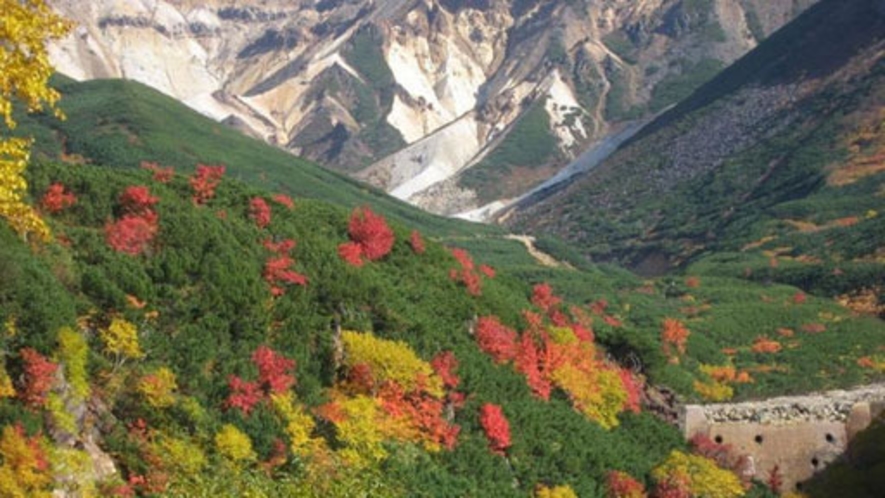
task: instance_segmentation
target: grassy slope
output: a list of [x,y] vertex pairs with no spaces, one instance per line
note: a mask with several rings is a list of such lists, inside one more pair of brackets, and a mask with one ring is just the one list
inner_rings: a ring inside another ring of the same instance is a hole
[[138,83],[115,80],[104,80],[81,83],[59,78],[58,88],[64,96],[61,106],[69,118],[62,123],[49,116],[21,117],[18,134],[37,137],[36,150],[44,156],[57,157],[62,152],[81,155],[91,163],[136,169],[142,161],[152,161],[184,171],[192,171],[197,163],[226,165],[231,176],[274,191],[324,200],[334,204],[350,207],[366,204],[394,219],[420,227],[431,235],[501,233],[487,226],[452,220],[424,213],[379,191],[234,131],[191,110],[174,100]]

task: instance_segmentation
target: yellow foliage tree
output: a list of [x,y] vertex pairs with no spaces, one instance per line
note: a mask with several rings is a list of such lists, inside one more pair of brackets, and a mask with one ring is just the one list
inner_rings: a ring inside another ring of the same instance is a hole
[[[40,110],[46,105],[53,109],[59,97],[58,93],[48,85],[52,71],[45,45],[47,40],[61,37],[69,31],[69,25],[49,8],[43,0],[0,0],[0,113],[8,132],[15,128],[16,123],[12,115],[13,99],[21,100],[30,112]],[[45,241],[50,239],[50,232],[45,223],[25,201],[27,184],[23,174],[29,159],[30,139],[0,137],[0,217],[5,218],[15,231],[25,238],[31,233]],[[56,110],[56,115],[61,117],[61,113]]]
[[684,480],[688,486],[692,496],[708,498],[737,498],[744,495],[745,491],[738,476],[732,472],[718,467],[713,460],[697,455],[687,454],[674,449],[666,460],[652,471],[653,478],[659,482],[665,482],[673,479]]
[[230,424],[225,424],[214,438],[216,446],[220,454],[235,464],[254,461],[257,457],[253,449],[251,439],[236,427]]
[[155,408],[165,408],[171,406],[175,403],[174,391],[178,388],[175,374],[168,367],[162,367],[153,373],[143,376],[139,381],[137,387],[138,392],[142,395],[147,403]]
[[343,460],[354,467],[366,467],[381,461],[388,455],[382,444],[389,434],[380,422],[384,419],[380,416],[380,402],[375,398],[359,395],[353,398],[343,399],[336,402],[343,416],[343,420],[336,424],[338,438],[348,446],[341,450],[340,454]]
[[83,336],[68,327],[64,327],[59,331],[58,338],[59,347],[58,352],[58,360],[65,366],[65,376],[71,387],[75,401],[81,401],[87,398],[90,390],[87,370],[88,344]]
[[135,325],[121,318],[114,318],[111,323],[107,328],[100,331],[100,336],[105,346],[105,351],[110,354],[115,356],[119,362],[127,358],[137,359],[144,356],[138,341],[138,332]]
[[36,437],[28,438],[21,426],[4,426],[0,440],[0,456],[2,460],[0,467],[0,496],[23,497],[50,497],[51,493],[48,488],[52,481],[51,472],[44,447],[45,443]]
[[296,403],[294,397],[290,392],[284,394],[271,394],[271,400],[276,412],[286,425],[285,430],[289,438],[291,451],[296,455],[304,457],[324,448],[324,440],[310,436],[316,426],[312,416],[304,410],[303,406]]
[[422,381],[422,387],[433,396],[439,397],[443,396],[443,385],[441,380],[435,373],[429,363],[421,360],[405,342],[379,339],[368,333],[361,333],[350,331],[343,331],[342,338],[346,353],[345,363],[350,368],[359,365],[368,365],[375,382],[394,381],[408,391],[416,389]]
[[13,384],[12,380],[7,371],[4,363],[0,363],[0,399],[11,397],[14,397],[16,394]]
[[550,488],[542,486],[537,489],[536,498],[578,498],[578,497],[574,490],[569,485],[563,485]]
[[178,474],[185,476],[196,474],[200,472],[206,464],[207,460],[202,450],[198,445],[187,440],[174,437],[167,435],[162,435],[155,444],[155,453],[162,456],[163,466]]

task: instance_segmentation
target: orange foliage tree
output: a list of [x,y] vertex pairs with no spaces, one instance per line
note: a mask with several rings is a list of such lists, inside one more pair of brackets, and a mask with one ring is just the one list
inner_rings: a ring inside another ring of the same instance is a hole
[[662,347],[665,355],[669,357],[672,363],[679,363],[679,355],[684,354],[686,345],[690,332],[679,320],[671,318],[665,318],[662,323],[661,334]]

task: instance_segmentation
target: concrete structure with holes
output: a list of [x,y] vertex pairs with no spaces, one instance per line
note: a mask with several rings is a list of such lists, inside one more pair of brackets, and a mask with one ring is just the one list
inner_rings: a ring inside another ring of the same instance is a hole
[[731,445],[733,453],[749,457],[744,471],[752,477],[765,482],[776,465],[782,478],[782,491],[801,490],[803,482],[844,453],[850,440],[858,433],[870,425],[873,419],[885,411],[885,384],[877,384],[850,391],[835,391],[807,396],[774,398],[762,401],[730,404],[689,405],[683,407],[680,414],[680,426],[686,439],[698,434],[706,435],[718,443]]

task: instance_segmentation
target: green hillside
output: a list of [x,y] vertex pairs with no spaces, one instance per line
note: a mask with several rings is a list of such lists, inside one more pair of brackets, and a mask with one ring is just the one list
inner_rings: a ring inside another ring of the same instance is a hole
[[99,80],[80,83],[58,76],[55,85],[64,96],[60,106],[68,118],[62,122],[49,115],[21,116],[15,133],[36,138],[35,148],[38,156],[58,159],[63,155],[69,161],[136,169],[144,160],[174,167],[179,171],[192,171],[197,163],[226,166],[230,176],[278,192],[323,200],[338,205],[350,207],[366,204],[394,219],[419,226],[433,234],[492,234],[501,232],[488,226],[452,220],[428,214],[390,197],[375,188],[367,186],[249,137],[201,115],[173,99],[139,83],[119,80]]
[[[341,245],[357,239],[347,209],[299,196],[291,209],[268,193],[224,176],[213,195],[195,204],[192,178],[176,175],[165,184],[148,171],[38,161],[30,167],[31,191],[54,230],[55,244],[29,247],[3,227],[0,261],[0,314],[6,393],[0,401],[0,426],[21,427],[32,441],[53,441],[50,460],[55,467],[86,461],[77,441],[96,440],[121,473],[96,480],[88,471],[60,486],[111,492],[238,495],[248,489],[260,495],[375,496],[528,496],[566,484],[581,496],[606,496],[608,471],[621,469],[653,488],[651,473],[674,450],[687,451],[675,428],[643,410],[633,414],[641,383],[668,385],[690,399],[729,391],[740,397],[848,385],[880,377],[879,371],[857,362],[881,343],[882,326],[825,300],[797,298],[795,287],[761,287],[731,279],[641,281],[612,268],[545,269],[523,261],[501,264],[454,253],[428,239],[423,254],[411,244],[411,228],[394,223],[391,251],[356,268],[340,257]],[[501,406],[510,428],[508,438],[490,440],[481,415],[487,403]],[[690,330],[681,353],[678,338],[665,348],[661,328],[669,316]],[[760,334],[779,342],[783,349],[765,352],[754,347]],[[456,360],[430,370],[426,362],[448,351]],[[636,372],[630,375],[605,357],[602,347]],[[62,365],[54,381],[39,381],[51,365]],[[790,339],[777,336],[772,324],[796,330]],[[717,377],[715,366],[750,376]],[[123,223],[133,218],[146,219],[147,231]],[[554,295],[532,285],[552,281]]]

